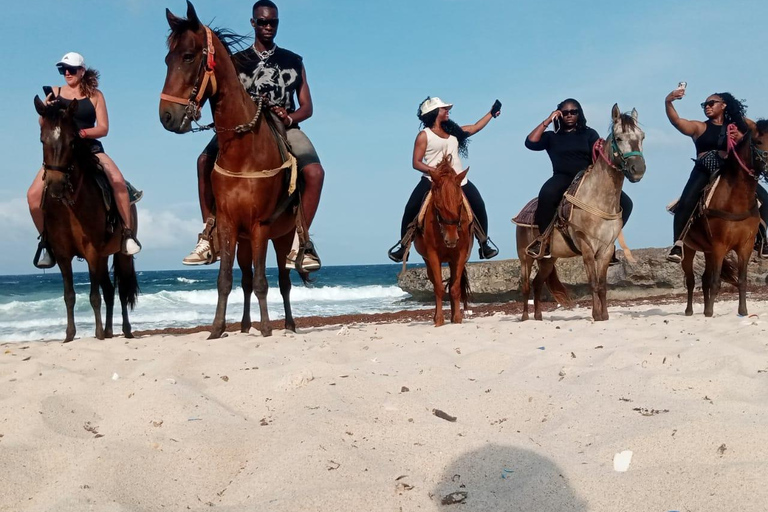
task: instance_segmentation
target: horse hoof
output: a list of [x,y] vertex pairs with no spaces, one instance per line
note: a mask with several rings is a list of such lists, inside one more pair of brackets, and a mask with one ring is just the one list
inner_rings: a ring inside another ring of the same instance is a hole
[[110,339],[114,336],[113,335],[112,331],[106,331],[104,335],[105,338]]
[[542,321],[543,319],[541,314],[537,314],[539,315],[534,315],[534,319],[537,321]]
[[693,310],[691,309],[686,309],[685,312],[685,316],[692,316],[693,314]]
[[296,328],[295,323],[291,322],[291,323],[286,322],[285,325],[285,330],[290,331],[296,333]]
[[123,332],[124,338],[129,339],[133,339],[134,337],[133,333],[130,331],[125,331]]
[[262,336],[265,337],[270,337],[272,334],[272,330],[270,329],[262,329],[261,332]]

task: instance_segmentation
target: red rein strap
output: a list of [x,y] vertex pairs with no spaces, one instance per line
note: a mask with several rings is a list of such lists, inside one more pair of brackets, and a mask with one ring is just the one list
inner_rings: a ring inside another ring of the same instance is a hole
[[611,161],[607,158],[605,154],[604,147],[606,141],[601,138],[594,143],[592,150],[592,158],[593,164],[597,162],[598,156],[602,158],[610,167],[615,167]]
[[207,56],[205,64],[204,73],[196,97],[192,98],[183,98],[163,93],[160,94],[161,99],[175,103],[186,105],[193,101],[197,105],[199,105],[206,91],[209,81],[211,82],[212,88],[211,96],[215,95],[217,91],[217,85],[214,72],[216,63],[215,60],[215,49],[212,40],[212,33],[208,26],[204,26],[207,41],[206,52]]
[[740,133],[737,128],[735,124],[732,123],[727,126],[727,146],[728,152],[732,153],[736,159],[742,169],[750,175],[750,176],[755,177],[755,174],[753,170],[747,167],[741,159],[736,150],[737,142],[733,136]]

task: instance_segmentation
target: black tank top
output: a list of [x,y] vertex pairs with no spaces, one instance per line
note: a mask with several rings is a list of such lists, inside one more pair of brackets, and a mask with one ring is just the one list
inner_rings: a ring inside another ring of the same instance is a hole
[[[84,129],[93,128],[96,123],[96,114],[94,106],[89,97],[83,99],[79,99],[77,105],[77,109],[74,115],[74,120],[78,129]],[[63,105],[68,106],[73,100],[58,96]]]
[[725,131],[725,125],[716,125],[711,122],[711,120],[707,120],[705,132],[694,141],[697,155],[707,151],[718,150],[727,150]]

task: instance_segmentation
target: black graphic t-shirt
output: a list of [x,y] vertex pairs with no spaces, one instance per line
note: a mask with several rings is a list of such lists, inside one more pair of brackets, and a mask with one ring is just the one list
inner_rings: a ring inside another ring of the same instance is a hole
[[302,76],[303,62],[302,57],[290,51],[277,47],[272,55],[262,62],[252,45],[247,49],[233,55],[232,59],[237,70],[239,79],[252,98],[256,101],[260,95],[266,94],[270,105],[277,105],[283,107],[290,113],[296,110],[296,102],[295,97],[302,84]]

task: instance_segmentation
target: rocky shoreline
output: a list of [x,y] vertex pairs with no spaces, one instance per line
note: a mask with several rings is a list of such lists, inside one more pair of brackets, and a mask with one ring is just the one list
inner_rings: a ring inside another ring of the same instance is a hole
[[[666,261],[667,248],[648,248],[632,250],[633,262],[624,257],[622,250],[617,252],[621,264],[608,269],[608,299],[626,300],[654,296],[685,293],[683,273],[679,265]],[[520,262],[516,259],[496,261],[470,263],[467,267],[474,302],[492,302],[520,300]],[[558,259],[557,268],[560,279],[567,287],[572,297],[576,299],[586,298],[591,295],[582,260],[578,258]],[[398,285],[416,300],[432,300],[433,288],[426,275],[426,269],[422,266],[407,269],[398,279]],[[748,274],[750,288],[768,285],[768,261],[757,258],[755,253],[751,261]],[[693,267],[697,276],[697,287],[700,287],[700,277],[704,268],[704,256],[698,253]],[[443,267],[443,278],[448,278],[448,267]],[[732,287],[724,284],[723,291],[731,291]],[[422,262],[414,257],[413,262]]]

